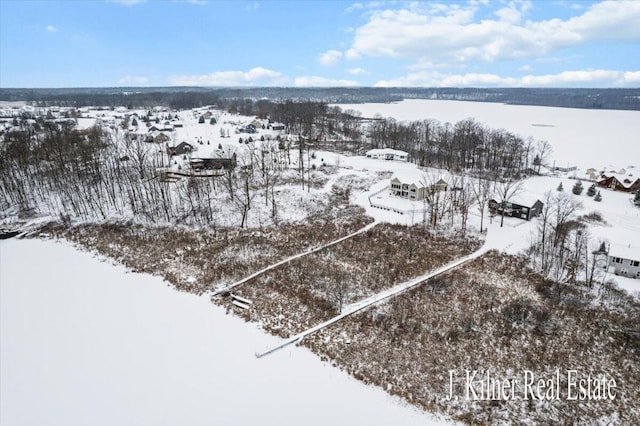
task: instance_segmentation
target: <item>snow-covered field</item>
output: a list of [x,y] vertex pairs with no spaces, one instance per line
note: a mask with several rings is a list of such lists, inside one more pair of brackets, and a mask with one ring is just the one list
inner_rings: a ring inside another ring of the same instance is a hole
[[35,240],[8,240],[0,243],[1,336],[0,369],[0,424],[5,425],[155,425],[166,424],[275,425],[296,424],[339,425],[442,424],[446,422],[409,406],[379,390],[363,384],[325,363],[304,348],[292,347],[259,360],[252,355],[256,349],[275,345],[278,340],[202,298],[176,291],[155,277],[127,272],[122,266],[115,267],[63,243]]
[[558,167],[569,164],[585,170],[590,167],[598,168],[612,164],[622,168],[631,165],[640,168],[640,111],[598,110],[510,105],[495,103],[437,100],[405,100],[395,103],[343,104],[338,105],[344,110],[350,109],[359,111],[366,117],[372,117],[377,114],[403,121],[430,119],[453,123],[470,117],[493,128],[502,128],[525,137],[548,141],[553,147],[552,157]]

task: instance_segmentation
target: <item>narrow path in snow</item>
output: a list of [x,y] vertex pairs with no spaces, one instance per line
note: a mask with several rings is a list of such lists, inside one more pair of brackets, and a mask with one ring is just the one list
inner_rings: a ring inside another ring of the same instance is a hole
[[218,289],[212,293],[212,297],[228,292],[237,287],[264,273],[269,271],[294,260],[322,250],[363,233],[374,227],[377,223],[376,220],[355,232],[320,246],[292,256],[283,260],[266,267],[236,282]]
[[369,307],[374,304],[393,297],[430,279],[466,263],[481,256],[492,248],[485,243],[480,249],[468,255],[458,259],[435,270],[406,282],[399,284],[360,301],[347,306],[342,313],[330,319],[291,337],[275,347],[260,353],[256,352],[256,357],[261,358],[293,343],[301,341],[305,337],[331,325],[345,318]]

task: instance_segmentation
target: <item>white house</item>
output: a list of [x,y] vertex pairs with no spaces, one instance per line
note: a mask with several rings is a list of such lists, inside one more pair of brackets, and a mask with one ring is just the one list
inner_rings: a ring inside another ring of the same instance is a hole
[[640,279],[640,249],[631,247],[626,247],[611,247],[609,252],[608,263],[609,267],[613,267],[613,271],[615,274],[631,278],[636,278]]
[[407,161],[408,157],[408,153],[403,151],[387,148],[382,149],[373,149],[366,152],[367,158],[379,159],[388,160]]

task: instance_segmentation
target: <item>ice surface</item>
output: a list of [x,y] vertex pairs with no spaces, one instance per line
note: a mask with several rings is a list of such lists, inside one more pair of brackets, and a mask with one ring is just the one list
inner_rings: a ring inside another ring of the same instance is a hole
[[177,425],[286,425],[290,424],[319,425],[406,425],[443,424],[447,422],[409,406],[378,389],[365,385],[323,362],[305,348],[293,347],[259,360],[254,357],[255,349],[275,345],[279,340],[201,298],[176,291],[155,277],[127,272],[62,243],[15,239],[0,242],[1,335],[0,379],[0,424],[5,425]]

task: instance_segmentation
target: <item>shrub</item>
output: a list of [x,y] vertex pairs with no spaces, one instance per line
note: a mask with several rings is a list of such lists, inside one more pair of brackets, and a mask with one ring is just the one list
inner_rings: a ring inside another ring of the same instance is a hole
[[581,181],[579,181],[573,186],[572,190],[573,194],[578,195],[579,195],[583,192],[583,188],[584,189],[582,184]]

